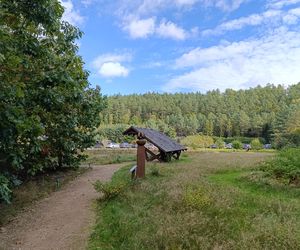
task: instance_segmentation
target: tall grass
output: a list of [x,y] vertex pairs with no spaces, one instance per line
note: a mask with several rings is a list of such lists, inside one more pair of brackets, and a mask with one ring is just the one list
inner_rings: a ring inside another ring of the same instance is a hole
[[[155,163],[147,164],[147,170],[146,179],[133,185],[128,186],[123,195],[111,200],[99,202],[97,208],[97,223],[91,236],[89,249],[297,249],[300,244],[300,210],[299,189],[288,192],[284,189],[274,189],[270,186],[262,187],[240,177],[268,158],[271,154],[257,153],[231,153],[193,152],[189,154],[188,160],[163,164]],[[120,170],[113,178],[112,183],[130,179],[129,166]],[[159,168],[159,175],[150,174],[153,168]]]
[[136,149],[101,149],[97,150],[89,150],[85,152],[88,157],[86,161],[82,164],[98,165],[113,164],[118,163],[135,161],[136,159]]

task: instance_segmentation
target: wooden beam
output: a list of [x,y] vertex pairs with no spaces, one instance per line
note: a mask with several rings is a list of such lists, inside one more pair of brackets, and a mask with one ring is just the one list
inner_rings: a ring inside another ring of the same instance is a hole
[[[146,157],[147,161],[152,161],[156,159],[158,159],[160,162],[160,153],[158,154],[156,154],[147,148],[145,148],[146,153]],[[149,157],[147,153],[148,153],[152,156]]]

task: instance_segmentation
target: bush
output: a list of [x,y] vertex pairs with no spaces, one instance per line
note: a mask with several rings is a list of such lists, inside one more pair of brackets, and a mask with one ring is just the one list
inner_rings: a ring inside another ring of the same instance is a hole
[[215,143],[219,149],[221,149],[225,147],[225,142],[221,139],[223,138],[218,138],[215,142]]
[[270,174],[276,178],[283,178],[288,179],[289,183],[299,183],[300,179],[300,148],[289,148],[291,149],[286,149],[281,151],[277,154],[275,158],[270,161],[265,163],[260,169]]
[[93,184],[96,191],[103,194],[103,200],[110,200],[117,197],[118,196],[125,191],[125,189],[127,185],[124,183],[120,183],[108,182],[104,183],[98,180]]
[[236,149],[242,149],[242,145],[243,146],[241,142],[237,140],[234,140],[232,143],[233,148]]
[[251,141],[251,148],[257,150],[262,149],[262,145],[259,139],[257,138]]
[[214,142],[213,138],[209,136],[201,135],[192,135],[184,138],[181,142],[183,144],[189,147],[196,148],[206,148],[213,144]]
[[9,181],[5,176],[1,175],[0,176],[0,202],[3,201],[7,203],[10,203],[11,193],[11,191],[9,187]]

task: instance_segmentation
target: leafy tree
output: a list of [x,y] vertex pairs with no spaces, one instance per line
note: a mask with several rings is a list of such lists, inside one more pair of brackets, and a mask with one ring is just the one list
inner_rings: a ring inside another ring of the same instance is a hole
[[83,68],[83,61],[77,54],[78,48],[75,41],[81,37],[81,32],[75,27],[66,22],[60,21],[64,10],[58,0],[42,0],[38,1],[26,0],[19,1],[15,0],[1,0],[0,5],[0,83],[0,178],[10,181],[14,175],[18,178],[24,178],[28,175],[34,175],[49,168],[54,169],[65,167],[76,167],[83,157],[81,152],[93,143],[93,131],[98,127],[100,120],[99,113],[105,106],[105,101],[101,95],[99,88],[91,89],[87,80],[88,74]]

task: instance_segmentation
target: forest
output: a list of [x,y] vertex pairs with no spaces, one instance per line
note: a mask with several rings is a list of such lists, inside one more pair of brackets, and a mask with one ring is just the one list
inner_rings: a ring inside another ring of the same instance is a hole
[[98,131],[100,135],[112,136],[117,129],[121,130],[130,125],[144,126],[159,130],[166,133],[172,137],[180,136],[181,137],[201,133],[208,136],[229,137],[235,136],[252,137],[262,137],[265,143],[269,143],[274,140],[279,145],[288,143],[284,140],[291,140],[292,142],[299,141],[300,113],[300,83],[286,88],[282,85],[275,86],[270,84],[264,87],[259,86],[245,90],[236,90],[228,89],[224,92],[217,90],[210,91],[204,94],[199,92],[193,93],[183,93],[167,94],[149,93],[141,95],[136,94],[124,96],[122,95],[116,95],[108,97],[108,107],[100,114],[101,124]]

